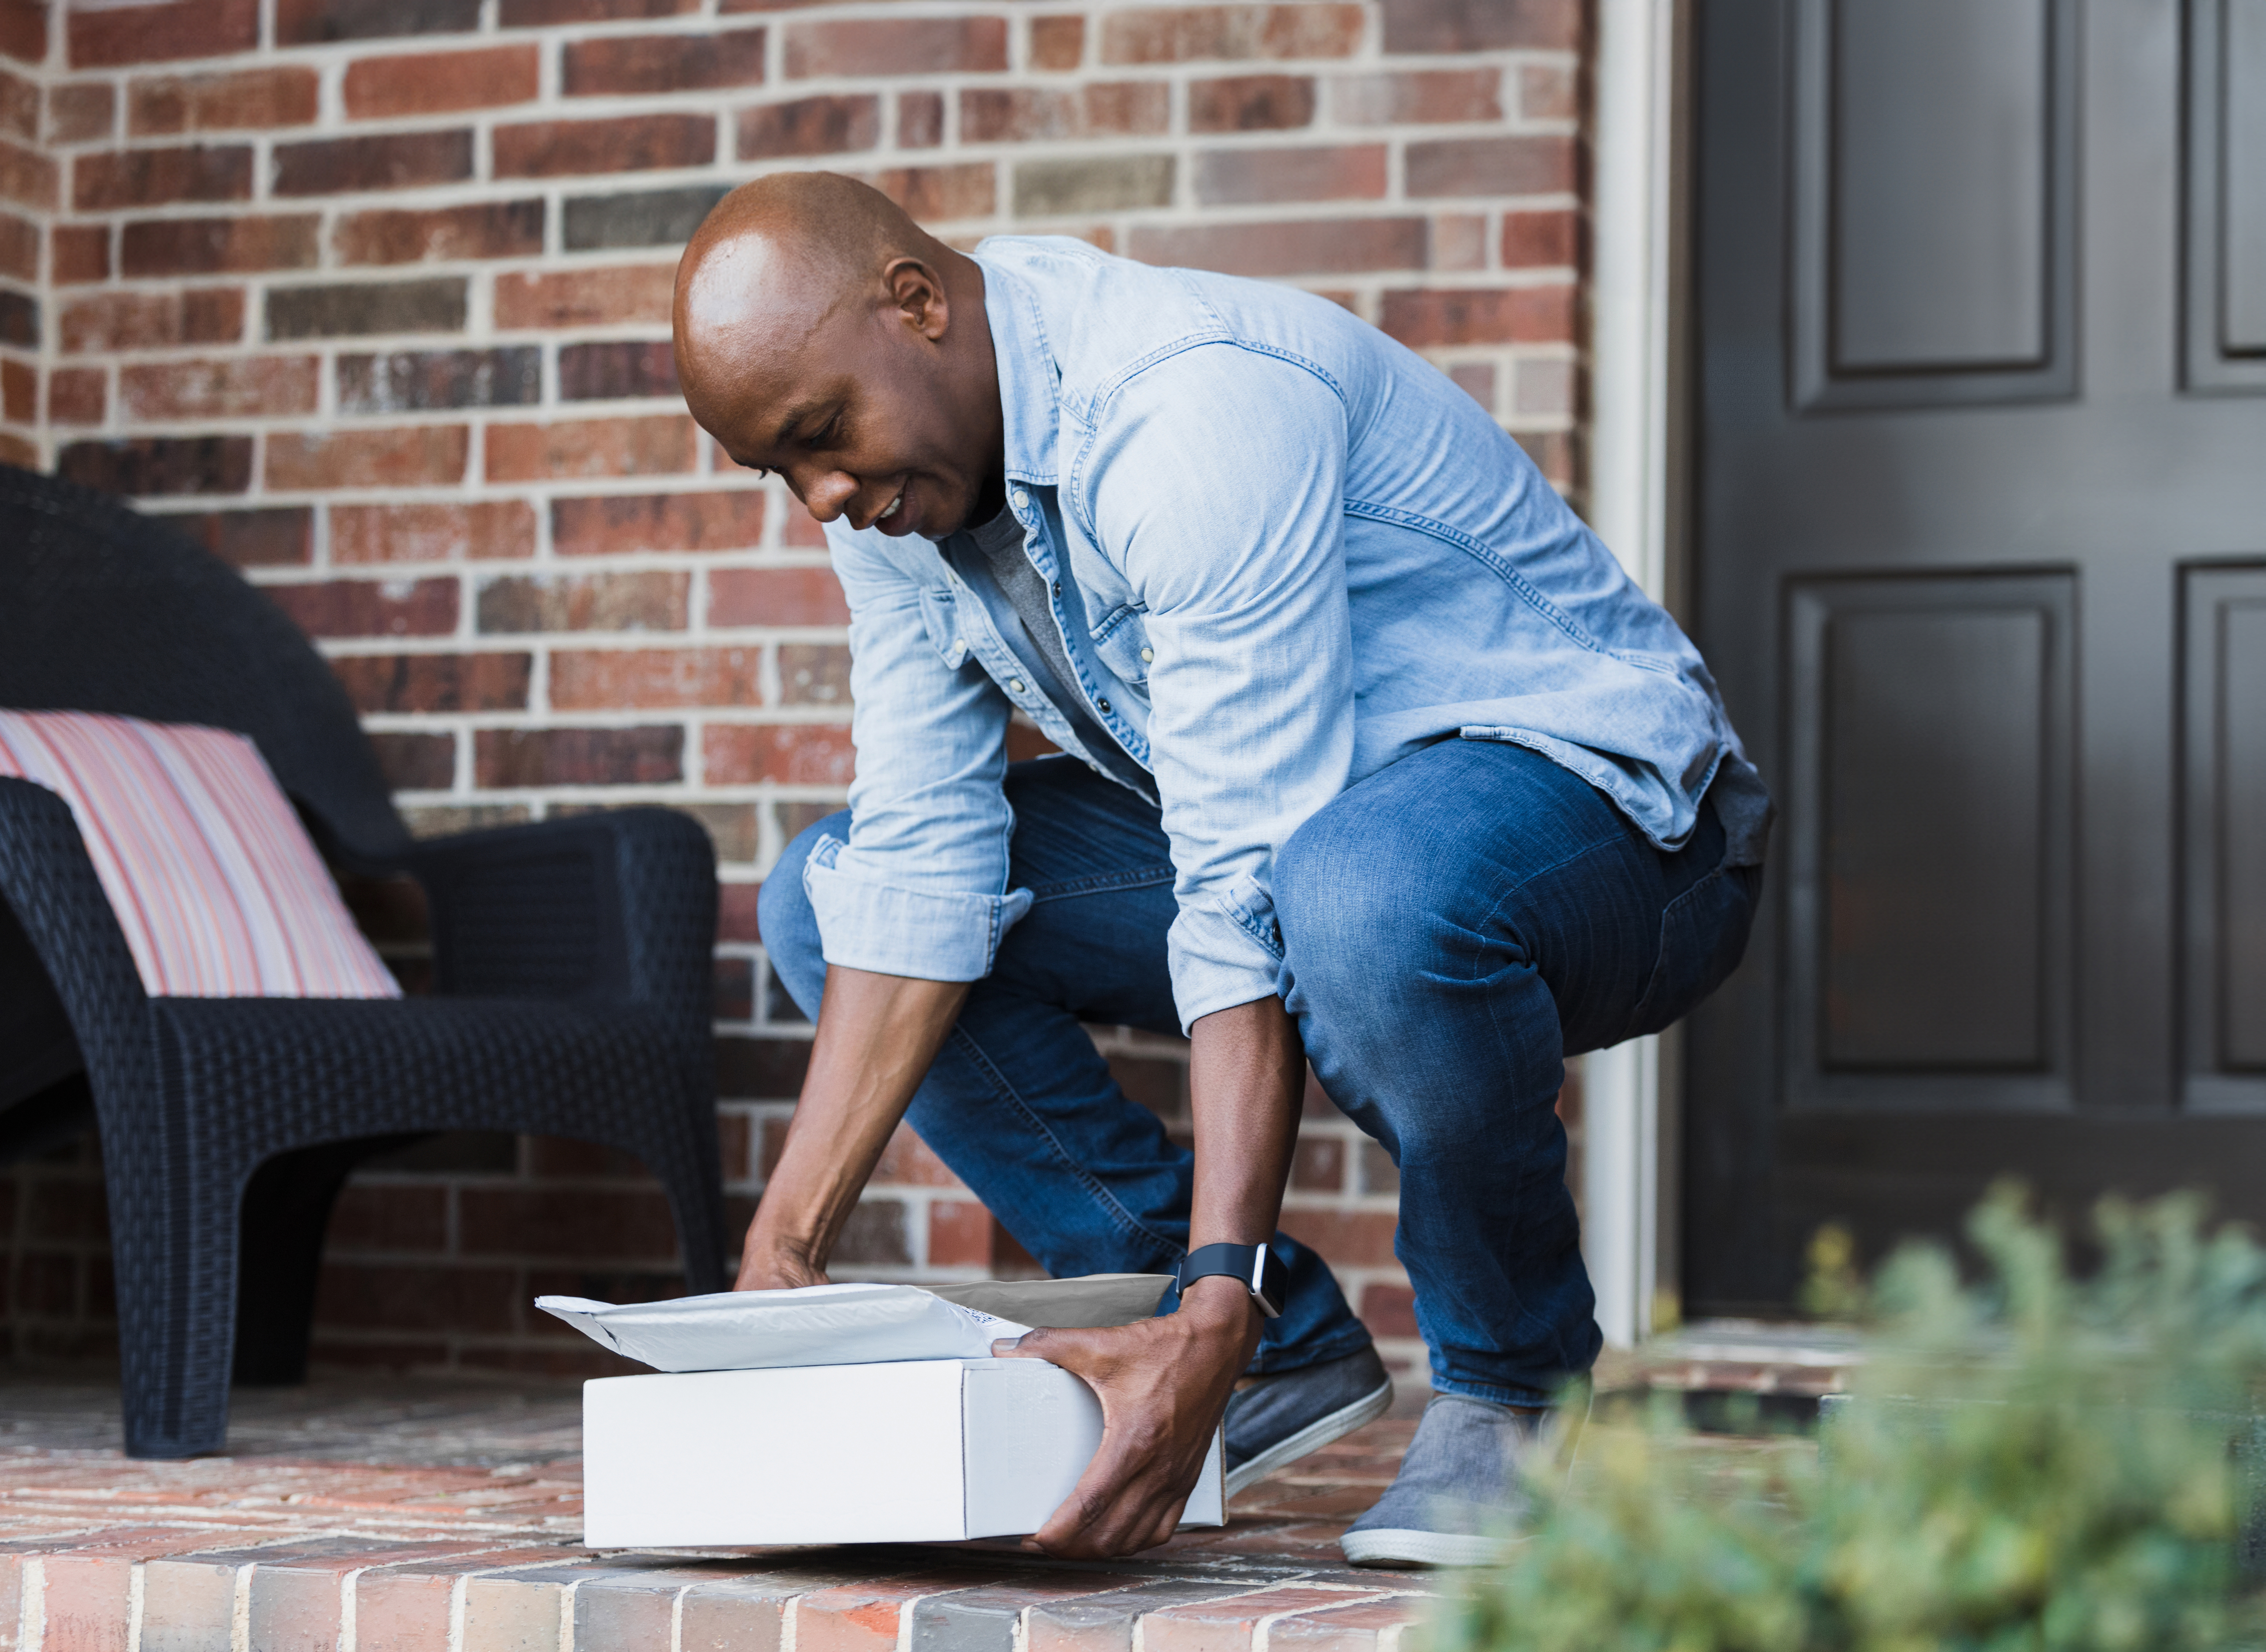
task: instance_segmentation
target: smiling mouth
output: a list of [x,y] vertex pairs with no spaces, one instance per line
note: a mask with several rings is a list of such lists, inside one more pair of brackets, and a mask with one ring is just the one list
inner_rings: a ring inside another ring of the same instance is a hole
[[902,487],[899,492],[889,503],[874,519],[876,523],[888,520],[898,511],[903,501],[904,491]]

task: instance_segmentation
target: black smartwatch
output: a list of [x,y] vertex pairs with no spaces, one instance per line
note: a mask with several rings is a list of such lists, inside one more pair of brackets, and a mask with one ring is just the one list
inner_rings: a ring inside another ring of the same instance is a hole
[[1286,1303],[1289,1281],[1287,1268],[1268,1245],[1246,1246],[1225,1243],[1210,1244],[1188,1254],[1179,1268],[1179,1288],[1184,1292],[1195,1280],[1210,1276],[1230,1276],[1243,1283],[1264,1318],[1279,1317]]

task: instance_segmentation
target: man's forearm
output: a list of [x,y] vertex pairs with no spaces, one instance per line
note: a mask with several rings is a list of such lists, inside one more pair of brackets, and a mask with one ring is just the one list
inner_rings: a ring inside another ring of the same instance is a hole
[[781,1158],[771,1174],[744,1246],[736,1289],[780,1288],[821,1283],[833,1244],[966,998],[970,984],[913,979],[835,966],[829,968],[809,1067]]
[[1190,1249],[1216,1242],[1264,1244],[1274,1234],[1295,1144],[1305,1073],[1303,1049],[1296,1024],[1277,998],[1269,997],[1204,1016],[1193,1026],[1190,1079],[1195,1157]]

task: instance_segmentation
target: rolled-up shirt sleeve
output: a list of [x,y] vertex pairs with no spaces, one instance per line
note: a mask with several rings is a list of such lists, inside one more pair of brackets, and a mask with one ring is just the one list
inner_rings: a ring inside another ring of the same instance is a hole
[[1120,387],[1100,410],[1088,464],[1087,532],[1118,557],[1141,603],[1151,650],[1149,740],[1174,868],[1178,911],[1168,937],[1169,969],[1183,1027],[1210,1013],[1277,993],[1283,952],[1272,893],[1274,857],[1300,824],[1347,786],[1355,747],[1351,634],[1342,537],[1347,435],[1344,405],[1333,386],[1310,369],[1248,350],[1234,373],[1192,361],[1195,350],[1151,366]]
[[1000,939],[1030,906],[1029,892],[1007,890],[1012,815],[1003,793],[1009,703],[988,676],[954,646],[950,590],[928,590],[861,536],[830,529],[828,542],[851,611],[852,734],[857,756],[848,839],[823,836],[805,864],[804,877],[829,963],[893,975],[944,981],[972,981],[989,974]]

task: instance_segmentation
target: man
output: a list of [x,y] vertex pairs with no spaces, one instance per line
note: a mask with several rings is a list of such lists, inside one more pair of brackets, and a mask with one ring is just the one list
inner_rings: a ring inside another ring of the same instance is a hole
[[[1400,1166],[1399,1239],[1437,1390],[1393,1487],[1343,1540],[1356,1564],[1473,1563],[1516,1504],[1515,1466],[1563,1384],[1588,1370],[1598,1344],[1553,1108],[1565,1056],[1666,1026],[1729,974],[1744,946],[1769,808],[1698,655],[1473,402],[1425,362],[1324,299],[1249,281],[1133,265],[1065,238],[994,238],[962,256],[864,186],[829,174],[783,174],[735,190],[699,229],[679,268],[675,318],[678,367],[691,412],[738,464],[778,473],[822,523],[850,607],[857,771],[849,808],[799,837],[764,887],[760,926],[776,970],[817,1024],[805,1090],[742,1254],[741,1289],[814,1284],[890,1132],[905,1118],[1053,1274],[1179,1269],[1177,1311],[1131,1327],[1035,1333],[1001,1352],[1056,1362],[1100,1394],[1106,1436],[1076,1494],[1033,1539],[1056,1555],[1121,1554],[1167,1539],[1224,1414],[1232,1489],[1379,1414],[1391,1384],[1319,1257],[1275,1232],[1309,1061],[1327,1093]],[[1188,1031],[1195,1149],[1183,1153],[1111,1080],[1081,1021]],[[1010,765],[1003,742],[1020,708],[1068,755]]]

